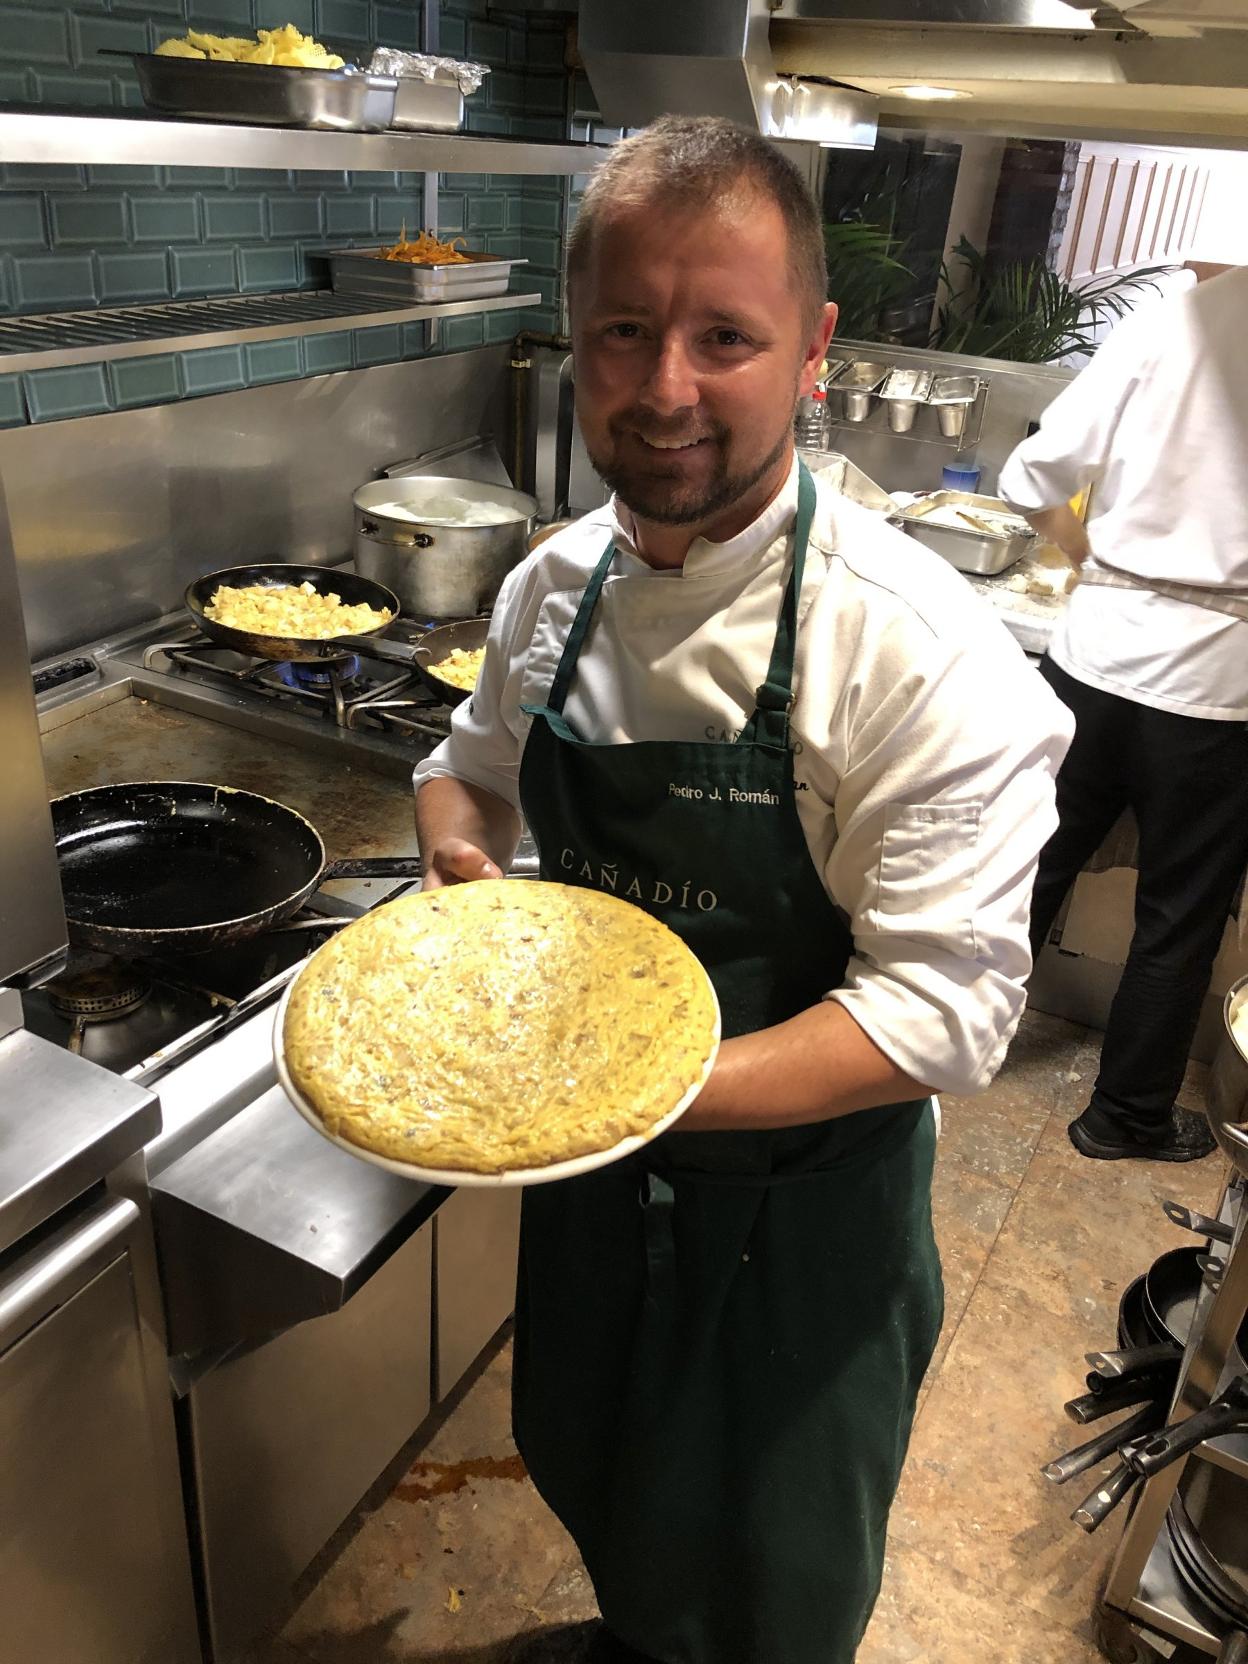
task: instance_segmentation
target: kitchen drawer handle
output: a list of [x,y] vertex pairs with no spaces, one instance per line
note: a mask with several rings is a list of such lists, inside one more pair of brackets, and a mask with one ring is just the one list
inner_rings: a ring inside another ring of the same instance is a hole
[[20,1260],[9,1276],[0,1282],[0,1349],[9,1345],[55,1308],[67,1302],[116,1256],[120,1244],[141,1218],[134,1202],[120,1199],[100,1206],[95,1212],[69,1226],[42,1245],[25,1266]]

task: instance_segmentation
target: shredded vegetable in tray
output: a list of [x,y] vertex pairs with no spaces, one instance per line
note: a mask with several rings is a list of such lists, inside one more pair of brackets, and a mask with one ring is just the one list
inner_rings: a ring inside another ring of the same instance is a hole
[[291,23],[276,29],[258,29],[255,40],[225,36],[189,29],[185,36],[166,39],[155,51],[160,56],[301,68],[340,69],[345,66],[342,57],[329,51],[310,36],[305,36]]
[[382,248],[381,255],[386,260],[417,264],[435,265],[469,263],[470,257],[455,246],[463,242],[462,237],[448,241],[441,241],[428,231],[423,231],[413,240],[407,240],[405,224],[401,229],[399,241],[394,245]]

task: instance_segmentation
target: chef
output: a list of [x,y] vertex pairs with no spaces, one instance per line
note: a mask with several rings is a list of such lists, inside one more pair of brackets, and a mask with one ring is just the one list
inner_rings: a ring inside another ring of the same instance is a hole
[[590,183],[567,251],[578,417],[588,454],[615,495],[513,571],[496,605],[482,678],[447,740],[417,772],[417,817],[429,886],[500,877],[525,816],[548,879],[626,892],[681,935],[711,972],[727,1038],[708,1083],[680,1124],[639,1157],[525,1193],[512,1404],[517,1442],[538,1489],[579,1545],[606,1622],[595,1657],[681,1664],[850,1664],[879,1589],[886,1525],[920,1385],[942,1322],[942,1288],[930,1220],[934,1091],[972,1092],[992,1079],[1019,1016],[1030,962],[1025,929],[1035,856],[1053,826],[1053,775],[1069,734],[1066,713],[993,617],[944,563],[814,480],[793,454],[794,404],[813,384],[833,328],[818,209],[794,170],[766,141],[720,119],[665,119],[619,145]]
[[[1191,1043],[1229,911],[1248,858],[1248,623],[1248,269],[1238,269],[1161,302],[1148,302],[1120,326],[1046,412],[1039,430],[1019,446],[1001,473],[998,490],[1079,566],[1081,575],[1041,670],[1076,718],[1075,738],[1058,780],[1059,829],[1042,854],[1033,907],[1032,941],[1038,952],[1075,877],[1128,806],[1140,830],[1134,935],[1108,1020],[1097,1082],[1068,1136],[1086,1158],[1188,1161],[1209,1154],[1215,1145],[1204,1116],[1176,1105]],[[1086,529],[1066,502],[1091,484],[1092,510]]]

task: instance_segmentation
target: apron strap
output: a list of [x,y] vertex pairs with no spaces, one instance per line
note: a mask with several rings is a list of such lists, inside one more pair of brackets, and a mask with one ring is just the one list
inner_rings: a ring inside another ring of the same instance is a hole
[[545,709],[558,714],[563,712],[578,658],[588,630],[601,591],[616,552],[613,540],[608,544],[585,589],[558,665]]
[[1098,565],[1090,568],[1086,564],[1079,574],[1079,584],[1089,586],[1146,591],[1248,622],[1248,595],[1245,591],[1184,584],[1160,579],[1146,579],[1104,562],[1097,556]]
[[793,540],[793,556],[790,574],[783,598],[770,661],[765,679],[756,692],[755,710],[743,728],[736,744],[766,744],[787,750],[789,714],[793,698],[793,679],[797,634],[797,611],[804,571],[805,555],[816,508],[816,488],[806,465],[799,459],[798,501]]

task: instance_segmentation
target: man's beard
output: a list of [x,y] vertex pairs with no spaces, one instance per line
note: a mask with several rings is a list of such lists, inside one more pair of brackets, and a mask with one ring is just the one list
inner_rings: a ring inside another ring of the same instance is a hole
[[[716,464],[708,480],[697,484],[674,479],[650,478],[640,470],[595,454],[593,448],[586,447],[592,466],[606,484],[635,516],[656,524],[678,526],[702,523],[725,511],[745,497],[782,456],[790,439],[791,427],[787,423],[765,458],[747,472],[729,473],[727,462],[727,442],[731,430],[719,426],[704,437],[716,446]],[[637,431],[643,424],[628,423],[628,431]]]

